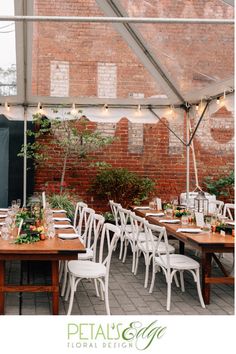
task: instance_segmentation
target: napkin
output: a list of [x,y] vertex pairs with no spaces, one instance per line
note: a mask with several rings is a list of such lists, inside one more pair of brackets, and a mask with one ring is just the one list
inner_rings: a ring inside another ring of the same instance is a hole
[[53,220],[56,221],[70,221],[70,219],[65,217],[54,217]]
[[136,206],[138,207],[134,207],[133,210],[139,210],[137,209],[142,210],[148,210],[151,208],[148,206]]
[[181,221],[178,219],[165,219],[167,220],[162,219],[164,220],[158,220],[162,223],[178,223]]
[[66,213],[66,210],[62,209],[55,209],[51,211],[54,213]]
[[177,229],[177,232],[192,233],[198,233],[202,232],[202,230],[198,228],[181,228]]
[[160,217],[165,215],[165,214],[161,212],[159,213],[146,213],[145,216],[153,216]]
[[54,228],[61,229],[73,228],[73,226],[72,225],[64,224],[66,225],[62,224],[54,224]]
[[64,239],[78,239],[79,237],[79,235],[78,234],[74,234],[66,233],[68,234],[60,233],[58,235],[59,238]]

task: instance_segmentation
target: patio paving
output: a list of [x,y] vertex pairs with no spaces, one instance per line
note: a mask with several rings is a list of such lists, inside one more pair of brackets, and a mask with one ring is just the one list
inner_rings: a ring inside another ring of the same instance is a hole
[[[132,257],[129,253],[125,264],[118,260],[119,249],[113,253],[109,285],[109,290],[110,306],[112,315],[234,315],[234,286],[222,284],[212,286],[211,299],[211,304],[206,306],[206,310],[201,308],[198,298],[195,284],[192,280],[191,275],[186,272],[185,279],[185,291],[184,293],[172,283],[172,295],[171,312],[166,312],[166,285],[164,277],[161,273],[157,274],[153,293],[149,294],[148,289],[143,288],[144,280],[144,262],[141,256],[138,273],[135,277],[131,272],[131,263]],[[78,287],[74,302],[72,315],[105,315],[105,303],[96,297],[93,283],[86,280]],[[47,293],[24,293],[22,296],[22,304],[21,311],[22,315],[47,315],[51,314],[51,295]],[[35,262],[30,265],[29,281],[33,283],[49,283],[50,281],[48,264],[43,262]],[[20,298],[18,293],[8,293],[6,296],[5,315],[19,315],[20,311]],[[19,262],[7,263],[7,273],[8,281],[15,283],[19,282],[20,276],[20,269]],[[69,304],[60,296],[60,308],[59,313],[65,316]],[[197,259],[194,250],[186,248],[186,254]],[[220,270],[213,264],[213,274],[220,275]],[[231,267],[231,260],[227,258],[222,259],[227,266]],[[26,273],[22,279],[26,282]],[[175,240],[170,242],[174,244]]]

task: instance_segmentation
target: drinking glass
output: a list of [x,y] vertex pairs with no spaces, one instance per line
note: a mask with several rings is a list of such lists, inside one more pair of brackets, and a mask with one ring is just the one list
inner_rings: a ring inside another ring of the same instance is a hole
[[173,209],[171,208],[167,208],[166,210],[166,214],[168,217],[172,217],[173,215]]
[[47,236],[50,238],[54,238],[55,236],[55,229],[53,225],[51,224],[50,224],[47,229]]
[[8,240],[9,236],[9,231],[7,226],[2,226],[1,231],[1,236],[3,240]]
[[17,199],[16,203],[19,208],[21,207],[21,199]]
[[188,225],[189,219],[188,215],[182,215],[181,220],[182,225],[186,225],[184,226]]

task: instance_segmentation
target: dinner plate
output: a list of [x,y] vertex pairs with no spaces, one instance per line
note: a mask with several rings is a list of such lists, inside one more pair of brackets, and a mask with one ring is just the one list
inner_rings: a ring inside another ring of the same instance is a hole
[[61,229],[73,228],[73,226],[72,225],[64,224],[66,225],[60,224],[54,224],[54,228]]
[[148,206],[142,206],[138,207],[134,207],[133,210],[150,210],[150,207]]
[[202,231],[201,229],[195,228],[181,228],[177,229],[177,232],[190,233],[201,233]]
[[62,209],[53,209],[52,212],[55,213],[66,213],[66,210]]
[[5,225],[5,222],[0,222],[0,226]]
[[66,234],[60,233],[62,234],[58,234],[58,237],[65,240],[69,239],[67,240],[72,239],[78,239],[79,235],[77,234]]
[[53,220],[56,221],[70,221],[70,219],[65,217],[54,217]]
[[172,224],[178,223],[181,221],[177,219],[165,219],[167,220],[162,219],[164,220],[158,220],[162,223],[174,223]]
[[6,218],[7,216],[7,214],[0,214],[0,218]]
[[146,213],[145,216],[153,216],[160,217],[166,215],[163,213]]
[[0,212],[8,212],[10,210],[7,208],[0,208]]

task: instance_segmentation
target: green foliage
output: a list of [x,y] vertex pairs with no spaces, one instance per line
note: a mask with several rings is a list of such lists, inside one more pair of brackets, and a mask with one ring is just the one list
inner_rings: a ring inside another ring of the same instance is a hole
[[103,215],[105,219],[105,222],[115,223],[115,220],[113,214],[110,212],[105,212]]
[[[63,116],[65,114],[72,115],[69,111],[61,116],[50,120],[40,113],[36,113],[33,117],[34,129],[27,131],[28,136],[34,138],[34,142],[30,142],[22,146],[18,156],[25,156],[29,159],[33,159],[36,164],[48,159],[49,151],[51,157],[54,152],[56,158],[58,155],[58,148],[59,148],[61,158],[57,164],[53,165],[53,168],[58,170],[60,174],[60,181],[61,185],[60,192],[62,192],[69,159],[76,164],[77,167],[79,160],[87,158],[90,152],[97,151],[114,141],[113,137],[103,135],[99,132],[88,127],[88,120],[77,115],[72,118]],[[50,144],[42,144],[40,139],[46,135],[51,138]],[[54,109],[54,113],[56,113],[57,109]],[[78,159],[74,159],[76,155]]]
[[226,197],[230,195],[230,189],[231,191],[234,185],[234,171],[231,171],[228,176],[224,176],[216,180],[213,179],[213,177],[206,177],[204,183],[208,192],[211,194],[213,194],[217,196],[215,197],[225,196],[227,196]]
[[33,232],[29,230],[26,230],[25,233],[20,234],[16,239],[15,242],[16,244],[20,244],[27,243],[27,244],[36,242],[40,241],[40,232]]
[[140,177],[135,173],[131,172],[124,168],[113,168],[109,169],[103,169],[98,173],[93,182],[92,189],[93,192],[100,197],[104,198],[111,199],[122,204],[123,206],[127,206],[129,204],[134,203],[138,205],[143,201],[147,199],[150,193],[154,191],[155,183],[151,179],[144,177]]
[[66,210],[68,217],[72,220],[74,216],[75,206],[74,208],[74,203],[70,200],[70,196],[68,194],[64,193],[65,194],[53,194],[48,196],[48,200],[52,209],[62,209]]

